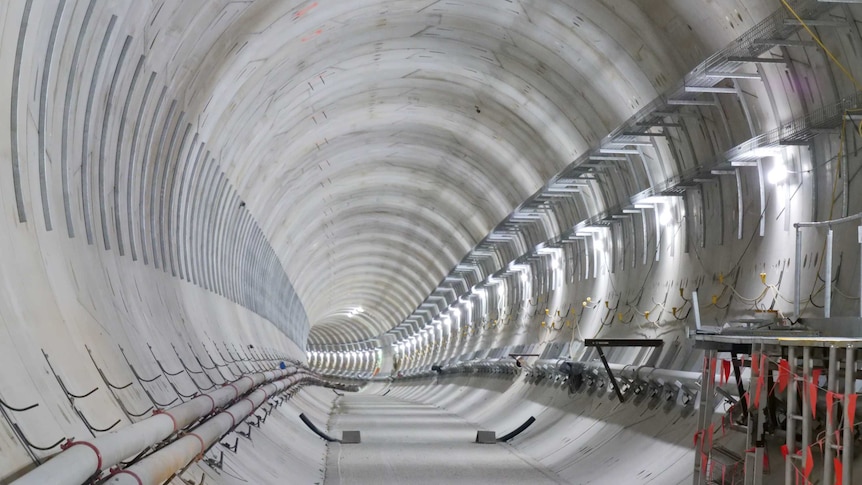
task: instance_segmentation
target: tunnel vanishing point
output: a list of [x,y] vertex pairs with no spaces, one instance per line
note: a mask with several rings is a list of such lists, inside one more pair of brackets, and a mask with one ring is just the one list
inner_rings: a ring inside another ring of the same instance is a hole
[[0,3],[0,438],[0,484],[167,484],[531,483],[695,485],[862,484],[862,402],[862,140],[862,0],[7,0]]

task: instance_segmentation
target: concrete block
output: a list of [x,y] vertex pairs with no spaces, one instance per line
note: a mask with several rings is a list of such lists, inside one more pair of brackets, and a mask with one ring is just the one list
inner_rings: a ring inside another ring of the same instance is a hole
[[494,431],[489,431],[479,430],[477,432],[476,443],[485,444],[491,444],[496,443],[496,436]]
[[343,431],[342,434],[342,441],[341,439],[342,444],[357,444],[361,442],[360,431],[356,430],[349,431]]

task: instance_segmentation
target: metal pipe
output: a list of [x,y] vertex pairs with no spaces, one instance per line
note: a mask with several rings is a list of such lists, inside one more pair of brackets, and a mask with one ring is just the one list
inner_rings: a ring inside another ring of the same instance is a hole
[[[645,366],[637,367],[630,365],[626,365],[610,363],[608,365],[618,377],[648,381],[652,378],[660,379],[671,382],[677,380],[693,389],[699,386],[702,375],[702,372],[692,371],[682,371],[649,367]],[[581,363],[586,367],[601,371],[605,368],[601,362],[585,362]]]
[[825,275],[824,310],[824,317],[828,319],[831,315],[832,293],[832,272],[833,250],[833,230],[830,225],[827,232],[825,253],[825,264],[826,268]]
[[798,228],[805,227],[821,227],[832,226],[837,225],[856,220],[862,220],[862,212],[856,214],[845,217],[830,220],[822,221],[800,222],[794,223],[794,227]]
[[[826,484],[832,483],[833,468],[834,440],[833,435],[835,430],[832,409],[827,409],[826,432],[824,439],[824,458],[823,483]],[[827,381],[827,390],[830,392],[836,392],[837,364],[837,348],[831,346],[829,350],[828,374]]]
[[797,226],[795,230],[796,234],[795,241],[796,239],[795,248],[795,265],[794,270],[795,270],[794,293],[794,315],[797,320],[800,316],[801,281],[802,263],[802,236],[800,228]]
[[248,417],[268,398],[282,392],[301,380],[301,376],[294,375],[259,387],[229,408],[217,414],[184,436],[128,468],[121,471],[111,477],[106,483],[136,485],[161,484],[168,480],[174,473],[205,453],[209,447],[232,429],[235,425]]
[[14,482],[10,485],[42,485],[48,483],[56,485],[78,485],[85,482],[94,475],[117,464],[122,460],[139,453],[148,446],[161,442],[175,432],[186,427],[199,418],[205,416],[235,400],[239,397],[267,382],[293,375],[298,372],[295,367],[247,375],[216,390],[199,395],[189,401],[159,412],[148,418],[116,431],[88,440],[70,442],[67,449]]
[[807,464],[807,456],[806,451],[811,442],[811,408],[817,404],[810,401],[810,394],[808,391],[808,387],[811,377],[811,347],[807,346],[803,348],[803,374],[802,403],[803,405],[801,414],[802,438],[800,449],[802,452],[802,464],[801,468],[804,470]]
[[[849,484],[853,483],[852,477],[853,465],[853,427],[849,426],[851,407],[846,405],[847,402],[845,398],[844,405],[844,427],[842,448],[843,478],[842,483]],[[855,349],[849,346],[846,351],[844,393],[845,397],[855,392],[855,373],[856,369],[855,360]]]
[[[788,454],[785,464],[785,484],[793,483],[794,475],[795,477],[793,462],[795,455],[795,442],[796,438],[795,423],[797,378],[796,377],[796,347],[790,346],[788,349],[788,364],[791,370],[791,381],[788,385],[786,393],[786,443]],[[797,234],[799,233],[797,228]]]

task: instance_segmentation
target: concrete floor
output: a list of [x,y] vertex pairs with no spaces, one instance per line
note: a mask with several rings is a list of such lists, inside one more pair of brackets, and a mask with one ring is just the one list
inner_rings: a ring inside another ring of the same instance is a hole
[[356,445],[328,444],[325,484],[400,483],[404,484],[485,483],[528,483],[533,484],[566,483],[549,470],[505,444],[481,445],[474,443],[477,427],[460,417],[433,406],[409,402],[393,397],[362,394],[349,394],[339,398],[330,419],[329,428],[334,436],[339,436],[342,430],[361,430],[363,443]]

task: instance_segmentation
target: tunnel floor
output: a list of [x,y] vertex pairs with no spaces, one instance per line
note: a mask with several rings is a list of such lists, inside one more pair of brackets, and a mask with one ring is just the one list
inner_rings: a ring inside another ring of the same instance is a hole
[[406,484],[487,483],[528,483],[532,484],[565,483],[552,472],[505,444],[480,445],[475,443],[476,426],[455,415],[433,406],[404,401],[393,397],[360,394],[338,397],[329,422],[330,435],[340,437],[342,430],[360,430],[362,444],[329,443],[326,463],[325,484],[343,484],[398,483]]

